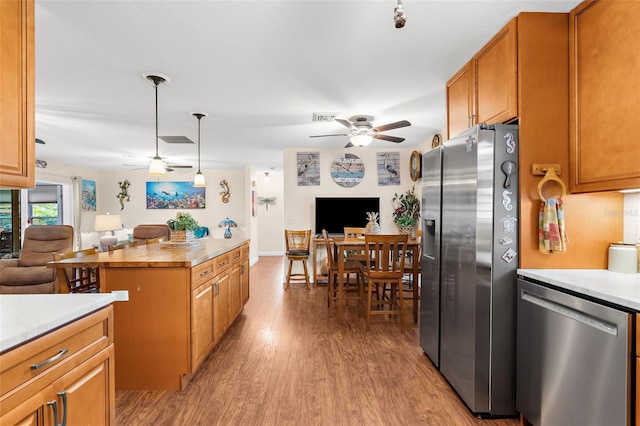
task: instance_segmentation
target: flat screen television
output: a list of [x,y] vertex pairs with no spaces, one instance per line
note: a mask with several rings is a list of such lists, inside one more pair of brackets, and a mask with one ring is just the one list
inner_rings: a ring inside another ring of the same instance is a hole
[[315,200],[315,234],[320,235],[325,228],[329,234],[344,234],[344,226],[357,227],[365,227],[368,222],[366,212],[380,212],[380,201],[378,197],[359,197],[355,198],[345,197],[317,197]]

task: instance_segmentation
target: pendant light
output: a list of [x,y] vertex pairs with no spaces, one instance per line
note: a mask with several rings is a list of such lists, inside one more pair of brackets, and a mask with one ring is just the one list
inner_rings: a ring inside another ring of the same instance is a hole
[[198,120],[198,170],[195,175],[193,187],[205,187],[205,178],[203,174],[200,169],[200,137],[201,131],[200,133],[201,119],[209,115],[206,113],[192,113]]
[[168,77],[160,74],[143,74],[143,76],[154,83],[155,93],[155,132],[156,136],[155,147],[155,154],[149,166],[149,176],[164,176],[166,173],[166,165],[159,155],[158,152],[158,143],[159,139],[158,134],[158,85],[164,82],[169,81]]

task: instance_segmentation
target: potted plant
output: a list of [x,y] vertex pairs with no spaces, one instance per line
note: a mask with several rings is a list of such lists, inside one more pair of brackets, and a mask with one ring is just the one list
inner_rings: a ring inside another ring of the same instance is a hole
[[179,242],[182,241],[194,241],[194,230],[199,228],[198,222],[194,219],[190,213],[178,211],[175,218],[167,221],[167,224],[171,231],[171,240]]
[[420,198],[415,195],[415,187],[413,187],[402,194],[395,194],[392,200],[394,208],[393,214],[394,222],[401,233],[405,233],[414,236],[416,225],[420,217],[421,205]]

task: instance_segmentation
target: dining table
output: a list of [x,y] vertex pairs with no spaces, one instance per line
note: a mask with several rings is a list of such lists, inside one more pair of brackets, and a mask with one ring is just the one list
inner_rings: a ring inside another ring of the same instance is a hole
[[[344,273],[345,260],[347,252],[360,251],[365,251],[365,239],[362,237],[349,237],[333,236],[334,257],[337,261],[338,265],[338,295],[337,312],[338,320],[342,321],[344,314],[344,283],[345,271]],[[407,251],[413,259],[412,264],[413,319],[416,324],[418,319],[419,286],[420,262],[419,256],[421,240],[418,236],[418,238],[409,238],[407,245]]]

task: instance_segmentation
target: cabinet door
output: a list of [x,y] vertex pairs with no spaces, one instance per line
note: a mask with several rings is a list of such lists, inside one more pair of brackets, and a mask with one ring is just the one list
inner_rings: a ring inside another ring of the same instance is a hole
[[476,123],[486,123],[491,124],[508,122],[517,117],[517,20],[515,18],[505,27],[486,45],[473,57],[473,64],[475,76],[475,103]]
[[[46,403],[55,400],[55,394],[49,386],[41,391],[34,394],[17,406],[3,414],[0,418],[0,425],[7,425],[34,426],[52,425],[56,423],[53,422],[53,408]],[[56,403],[56,410],[58,409],[57,402]]]
[[249,259],[247,258],[242,260],[241,267],[241,283],[242,301],[243,305],[246,304],[249,298],[250,294],[249,265]]
[[113,385],[113,352],[114,344],[109,347],[66,374],[54,383],[53,387],[57,394],[59,422],[66,416],[68,425],[78,425],[82,424],[93,425],[107,425],[115,423],[110,407],[115,404],[114,397],[115,393]]
[[213,314],[214,343],[217,343],[221,338],[229,324],[229,275],[225,273],[217,276],[214,280],[214,310]]
[[474,92],[474,84],[472,63],[470,61],[447,82],[447,99],[448,137],[449,139],[463,132],[475,124],[474,102],[473,98]]
[[34,122],[35,118],[34,67],[34,0],[2,0],[0,4],[0,26],[2,33],[0,40],[0,67],[2,74],[0,81],[0,157],[0,186],[15,187],[33,187],[35,182],[35,137]]
[[206,357],[212,348],[213,344],[213,322],[213,280],[209,280],[192,292],[191,301],[191,362],[192,364],[191,371],[194,371]]
[[640,127],[640,39],[640,1],[595,1],[583,3],[570,13],[570,152],[571,178],[570,187],[572,192],[587,192],[623,189],[640,187],[640,145],[637,140],[637,132]]
[[235,318],[239,315],[243,308],[242,299],[241,274],[241,266],[238,262],[238,264],[233,264],[230,270],[229,275],[229,298],[230,322],[233,322]]

